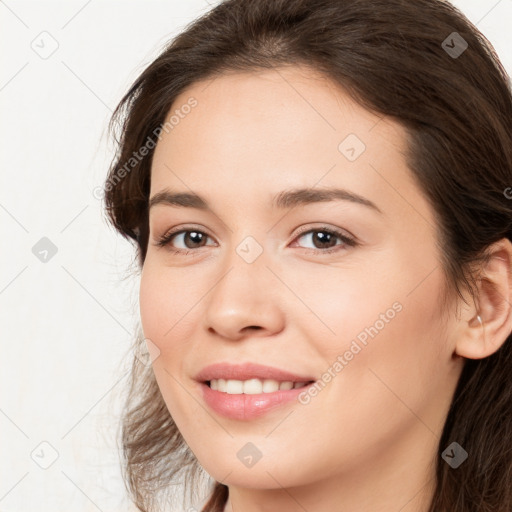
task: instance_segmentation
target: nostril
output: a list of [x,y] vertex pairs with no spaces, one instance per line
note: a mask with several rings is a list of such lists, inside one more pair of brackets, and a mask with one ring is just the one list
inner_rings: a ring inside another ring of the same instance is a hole
[[259,326],[248,326],[247,329],[252,329],[259,330],[263,327]]

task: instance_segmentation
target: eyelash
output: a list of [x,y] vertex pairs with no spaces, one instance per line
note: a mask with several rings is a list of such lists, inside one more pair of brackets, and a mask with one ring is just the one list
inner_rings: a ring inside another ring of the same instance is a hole
[[[306,229],[298,233],[294,240],[301,237],[306,234],[318,232],[326,233],[337,237],[344,243],[335,245],[334,247],[325,249],[311,249],[305,248],[307,254],[313,253],[316,254],[320,253],[323,255],[338,252],[343,245],[350,247],[355,247],[359,245],[356,240],[343,234],[343,233],[335,229],[324,226],[311,229]],[[176,231],[172,231],[165,234],[154,244],[160,247],[167,247],[167,249],[173,253],[180,255],[186,255],[197,251],[197,249],[177,249],[170,246],[170,243],[175,236],[184,233],[193,232],[202,234],[210,238],[208,234],[191,227],[187,229],[181,229]]]

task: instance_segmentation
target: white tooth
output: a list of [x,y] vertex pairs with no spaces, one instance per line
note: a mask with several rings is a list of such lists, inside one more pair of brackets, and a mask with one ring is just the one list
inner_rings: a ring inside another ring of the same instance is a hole
[[244,387],[243,381],[237,380],[227,380],[226,391],[229,394],[242,394],[243,392],[243,385]]
[[217,382],[217,390],[221,392],[226,392],[226,386],[227,384],[225,379],[218,379]]
[[268,393],[275,392],[279,390],[279,382],[275,380],[269,379],[267,379],[263,381],[263,385],[262,389],[264,393]]
[[243,392],[246,394],[259,394],[263,392],[263,385],[261,380],[256,378],[254,378],[243,382]]
[[250,394],[271,393],[281,390],[287,390],[304,387],[308,384],[304,382],[294,383],[290,381],[281,382],[271,379],[267,379],[263,380],[255,378],[243,381],[232,379],[214,379],[210,380],[210,389],[230,394]]

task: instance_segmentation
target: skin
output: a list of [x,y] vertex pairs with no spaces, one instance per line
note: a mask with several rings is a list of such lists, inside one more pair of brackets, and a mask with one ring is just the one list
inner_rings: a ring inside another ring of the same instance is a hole
[[[259,72],[225,74],[207,82],[194,83],[174,101],[172,112],[194,96],[198,105],[158,142],[153,159],[150,197],[167,188],[200,194],[211,204],[214,212],[160,204],[150,209],[150,239],[140,283],[140,310],[144,334],[159,353],[152,366],[168,409],[189,447],[209,474],[229,486],[229,500],[224,511],[264,512],[279,511],[425,512],[433,492],[439,438],[465,357],[483,358],[497,350],[512,329],[510,279],[511,243],[500,241],[486,271],[488,283],[480,289],[480,306],[451,303],[448,313],[438,300],[446,282],[440,263],[433,211],[405,164],[406,135],[399,123],[376,116],[352,101],[342,89],[309,68],[289,67]],[[306,406],[295,401],[252,421],[229,420],[208,409],[193,378],[205,365],[217,362],[254,362],[320,378],[361,332],[372,325],[397,302],[403,307]],[[270,206],[271,197],[284,190],[303,186],[345,188],[374,202],[383,213],[353,202],[336,200],[281,210]],[[298,235],[298,228],[320,229],[325,226],[356,238],[360,245],[351,248],[335,236],[336,252],[328,254],[310,233]],[[348,134],[356,134],[367,148],[355,161],[349,161],[337,148]],[[235,250],[248,235],[256,239],[264,252],[252,263],[247,263]],[[202,242],[179,235],[166,247],[157,247],[157,240],[174,227],[205,232]],[[248,469],[236,454],[249,441],[263,454],[260,460]],[[191,254],[173,254],[169,248],[189,249]],[[486,333],[475,317],[480,311]]]

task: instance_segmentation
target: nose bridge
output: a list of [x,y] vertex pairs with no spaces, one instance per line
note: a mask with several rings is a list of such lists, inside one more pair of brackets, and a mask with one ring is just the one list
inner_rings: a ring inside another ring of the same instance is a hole
[[[217,287],[219,292],[228,297],[236,297],[239,293],[243,297],[249,292],[253,292],[251,295],[252,299],[257,299],[258,295],[258,284],[261,284],[272,275],[267,266],[269,262],[269,256],[268,251],[264,250],[265,241],[261,238],[265,235],[261,233],[258,237],[260,241],[251,235],[244,236],[238,243],[233,245],[223,256],[224,260],[223,262],[224,276],[219,283]],[[232,240],[237,240],[235,235]]]
[[271,331],[281,328],[280,308],[275,299],[275,294],[269,293],[274,285],[275,278],[267,267],[269,260],[261,244],[253,236],[247,236],[236,246],[226,254],[222,267],[222,273],[211,291],[205,318],[207,323],[207,328],[212,328],[219,333],[227,337],[238,337],[243,329],[247,327],[258,327]]
[[248,307],[254,307],[265,302],[263,295],[264,284],[271,274],[267,268],[267,256],[263,251],[263,246],[252,237],[247,237],[227,253],[225,257],[223,277],[218,282],[212,291],[215,296],[215,304],[219,306],[224,303],[230,309],[243,311]]

